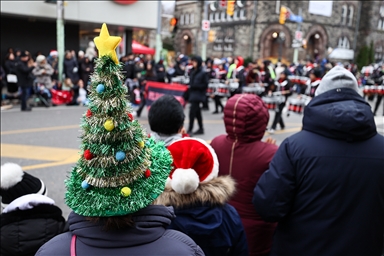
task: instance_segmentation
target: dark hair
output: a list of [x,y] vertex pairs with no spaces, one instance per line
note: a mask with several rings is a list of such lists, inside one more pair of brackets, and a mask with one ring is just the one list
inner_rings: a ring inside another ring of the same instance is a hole
[[125,215],[123,216],[100,217],[86,217],[86,221],[87,220],[93,223],[99,223],[103,225],[103,229],[104,231],[125,229],[131,227],[133,227],[135,223],[134,222],[132,218],[132,215]]
[[175,97],[171,95],[164,95],[158,99],[152,104],[148,114],[148,117],[150,128],[154,132],[166,135],[170,135],[178,133],[183,126],[185,117],[183,108],[179,101]]
[[312,69],[310,73],[312,73],[315,77],[320,78],[322,77],[322,71],[318,68],[314,69]]

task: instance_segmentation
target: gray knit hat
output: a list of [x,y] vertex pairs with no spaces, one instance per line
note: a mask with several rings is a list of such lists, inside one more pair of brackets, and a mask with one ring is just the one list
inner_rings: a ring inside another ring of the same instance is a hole
[[338,88],[349,88],[354,89],[357,93],[358,91],[358,85],[357,81],[355,77],[351,72],[344,68],[339,66],[336,66],[330,70],[322,79],[315,93],[315,97],[327,91]]

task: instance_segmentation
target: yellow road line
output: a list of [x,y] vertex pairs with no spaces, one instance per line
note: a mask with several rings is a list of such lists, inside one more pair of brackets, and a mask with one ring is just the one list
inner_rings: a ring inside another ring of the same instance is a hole
[[1,144],[1,157],[5,157],[26,159],[48,161],[56,161],[54,162],[63,161],[71,161],[75,160],[76,161],[79,157],[79,151],[81,150],[75,149],[60,148],[37,146],[24,145],[10,144]]
[[[65,161],[54,162],[38,164],[34,165],[24,166],[21,168],[25,171],[27,170],[40,169],[50,167],[58,166],[62,165],[73,164],[77,162],[78,157],[78,155],[76,159],[69,159]],[[70,171],[69,169],[68,171]]]
[[79,124],[77,125],[59,126],[49,127],[42,128],[26,129],[9,131],[5,131],[1,132],[1,135],[17,134],[24,133],[43,132],[45,131],[60,130],[70,129],[79,128],[80,130],[80,125]]

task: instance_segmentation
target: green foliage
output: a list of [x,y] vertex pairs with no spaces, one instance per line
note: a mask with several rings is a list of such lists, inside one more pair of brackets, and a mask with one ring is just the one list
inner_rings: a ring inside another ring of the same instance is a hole
[[360,69],[364,66],[374,63],[375,59],[374,58],[374,45],[373,40],[368,47],[366,44],[359,50],[359,51],[356,58],[356,63],[359,69]]

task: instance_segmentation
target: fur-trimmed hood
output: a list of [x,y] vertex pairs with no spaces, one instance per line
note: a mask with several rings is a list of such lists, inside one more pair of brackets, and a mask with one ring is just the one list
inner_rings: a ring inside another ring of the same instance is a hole
[[207,182],[203,182],[199,184],[197,190],[190,194],[179,194],[175,192],[172,188],[166,187],[163,193],[155,200],[153,204],[158,205],[172,206],[177,209],[178,208],[183,208],[196,205],[203,205],[220,206],[226,204],[230,199],[235,192],[235,183],[234,179],[229,176],[219,176]]

